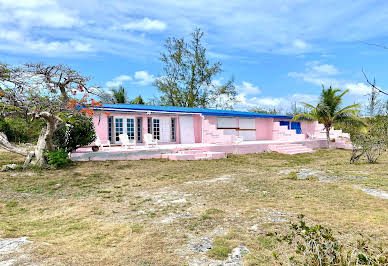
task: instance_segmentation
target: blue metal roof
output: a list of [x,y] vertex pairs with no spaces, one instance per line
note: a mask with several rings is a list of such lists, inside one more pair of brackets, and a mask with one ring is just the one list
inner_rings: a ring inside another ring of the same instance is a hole
[[[250,117],[269,118],[292,119],[294,116],[282,115],[269,114],[250,112],[236,111],[228,110],[208,109],[200,108],[178,107],[172,106],[158,106],[146,105],[124,104],[103,104],[103,110],[110,111],[138,111],[164,112],[179,113],[196,113],[204,115],[215,116],[241,117]],[[100,109],[99,107],[94,109]]]

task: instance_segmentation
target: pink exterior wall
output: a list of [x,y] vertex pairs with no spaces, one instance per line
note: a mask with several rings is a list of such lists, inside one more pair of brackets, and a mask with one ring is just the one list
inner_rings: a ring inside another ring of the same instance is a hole
[[[300,141],[312,136],[316,139],[319,138],[325,138],[325,135],[323,131],[323,126],[316,121],[300,121],[303,134],[296,134],[295,130],[288,129],[287,126],[280,126],[278,121],[289,119],[255,118],[256,136],[256,140],[279,140]],[[194,114],[193,119],[194,137],[195,143],[231,144],[236,142],[236,137],[225,131],[217,128],[217,116],[203,116]],[[133,118],[142,117],[142,135],[148,132],[147,117],[167,117],[176,118],[176,142],[163,142],[166,143],[172,143],[181,144],[181,137],[179,115],[175,114],[170,115],[160,114],[156,114],[148,115],[144,113],[129,113],[111,112],[112,117]],[[108,139],[108,118],[104,112],[96,112],[93,118],[96,134],[101,139],[103,143],[106,143]],[[349,135],[339,130],[332,129],[330,133],[331,138],[348,138]],[[237,121],[237,126],[239,123],[239,118],[235,118]],[[237,130],[236,135],[240,132]]]
[[93,117],[93,121],[95,129],[96,135],[105,143],[107,142],[108,138],[108,119],[106,114],[102,112],[95,112],[94,116]]
[[[109,116],[115,117],[119,117],[124,119],[129,118],[135,118],[142,117],[142,140],[144,135],[144,134],[148,133],[148,117],[156,118],[161,116],[166,117],[176,118],[176,142],[169,142],[172,143],[180,143],[180,139],[179,120],[177,115],[159,115],[161,114],[148,115],[141,113],[129,113],[111,112]],[[108,119],[107,115],[103,112],[95,112],[93,119],[96,135],[101,139],[103,143],[106,143],[108,139]],[[114,124],[111,126],[114,127]],[[114,144],[114,140],[113,142],[112,144]]]
[[202,122],[203,118],[199,115],[195,115],[193,118],[194,124],[194,131],[195,143],[201,143],[202,141]]
[[257,118],[255,119],[256,133],[256,140],[272,140],[273,138],[273,118]]

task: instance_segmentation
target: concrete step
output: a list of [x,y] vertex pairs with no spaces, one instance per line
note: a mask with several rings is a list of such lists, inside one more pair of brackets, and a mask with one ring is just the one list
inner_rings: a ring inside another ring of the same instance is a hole
[[315,151],[305,146],[301,144],[284,143],[286,144],[281,144],[269,145],[269,149],[273,151],[285,154],[291,154],[306,153],[310,153]]

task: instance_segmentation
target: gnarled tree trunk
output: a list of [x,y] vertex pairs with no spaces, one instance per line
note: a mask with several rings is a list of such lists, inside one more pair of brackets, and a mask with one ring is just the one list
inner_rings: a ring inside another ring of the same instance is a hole
[[45,119],[46,123],[46,127],[44,127],[41,131],[35,150],[36,164],[40,166],[44,165],[46,162],[44,156],[44,151],[47,150],[48,152],[52,152],[54,150],[52,142],[53,135],[57,128],[58,123],[60,120],[60,118],[52,114],[45,112],[40,114],[41,117]]
[[1,147],[10,152],[16,153],[27,157],[24,163],[24,166],[27,166],[31,161],[34,156],[35,153],[33,151],[29,151],[27,150],[14,145],[9,142],[7,136],[2,132],[0,132],[0,147]]
[[55,151],[52,143],[52,139],[58,125],[58,123],[61,119],[57,116],[54,115],[47,112],[43,112],[38,115],[46,120],[46,126],[42,129],[36,146],[34,151],[29,151],[14,145],[9,142],[7,137],[4,133],[0,132],[0,147],[1,147],[8,151],[22,155],[26,157],[24,164],[24,168],[30,164],[35,164],[39,166],[43,166],[46,162],[44,155],[45,149],[49,152]]

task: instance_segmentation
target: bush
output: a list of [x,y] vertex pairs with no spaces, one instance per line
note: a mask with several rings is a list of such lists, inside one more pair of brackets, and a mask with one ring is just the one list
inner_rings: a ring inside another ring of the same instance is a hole
[[56,168],[62,168],[69,165],[72,161],[70,160],[68,152],[62,151],[64,150],[61,150],[53,152],[47,154],[47,160],[48,164],[53,166]]
[[387,150],[388,144],[388,118],[384,116],[376,116],[368,119],[368,130],[365,132],[360,131],[353,134],[352,137],[353,149],[350,161],[350,163],[355,163],[359,161],[364,157],[370,163],[376,163],[379,157]]
[[9,125],[5,120],[6,119],[4,119],[0,117],[0,132],[2,132],[6,135],[9,140],[10,138],[11,129]]
[[96,139],[95,131],[94,126],[92,119],[80,114],[77,114],[67,119],[67,123],[60,125],[60,127],[54,134],[53,139],[53,143],[56,148],[63,151],[70,152],[75,150],[80,147],[88,145]]
[[41,120],[29,121],[23,117],[17,116],[12,117],[0,118],[0,132],[5,133],[9,141],[12,142],[32,143],[37,141],[41,130],[44,124]]
[[351,244],[347,246],[340,242],[333,234],[332,230],[324,227],[320,225],[308,226],[304,220],[304,215],[298,215],[299,220],[298,223],[292,223],[290,229],[291,229],[291,233],[276,239],[280,242],[285,242],[295,248],[295,254],[288,258],[292,265],[317,265],[321,266],[326,265],[387,265],[388,261],[388,257],[386,253],[383,252],[382,247],[376,247],[369,245],[370,240],[361,239],[355,244]]

